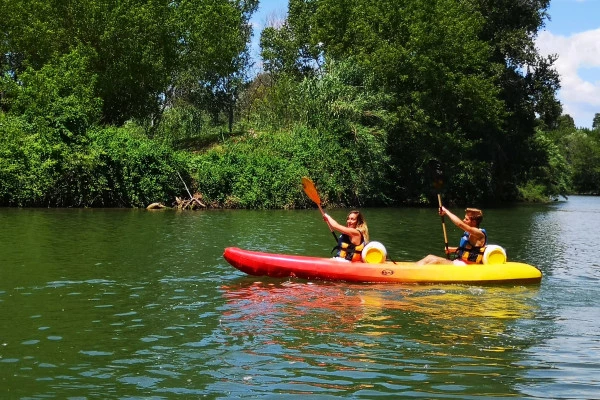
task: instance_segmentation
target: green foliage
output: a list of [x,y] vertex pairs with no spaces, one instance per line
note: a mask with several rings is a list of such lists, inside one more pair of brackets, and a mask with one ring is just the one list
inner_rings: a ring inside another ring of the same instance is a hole
[[255,92],[249,101],[247,107],[252,110],[249,118],[254,126],[259,130],[268,129],[278,130],[283,128],[289,129],[294,125],[297,112],[293,99],[296,94],[296,90],[298,85],[296,81],[287,75],[282,75],[276,83],[271,79],[272,75],[264,75],[258,76],[257,84],[252,86]]
[[247,76],[251,63],[247,46],[251,36],[249,18],[258,6],[258,0],[247,0],[234,2],[194,0],[177,3],[173,17],[175,22],[178,51],[178,68],[171,83],[173,87],[168,103],[173,104],[184,101],[206,111],[217,121],[222,113],[227,114],[227,123],[231,133],[233,126],[234,109],[247,80]]
[[589,194],[600,194],[600,135],[598,131],[578,130],[565,137],[562,142],[566,145],[565,152],[573,171],[572,175],[573,189],[576,193]]
[[185,190],[177,174],[179,170],[187,177],[187,157],[184,153],[174,152],[171,148],[147,139],[140,127],[109,128],[90,131],[88,136],[78,138],[77,142],[67,143],[63,141],[60,129],[28,123],[21,118],[0,114],[0,204],[6,206],[85,207],[142,207],[154,201],[170,202]]
[[[266,88],[262,98],[255,98],[255,125],[274,130],[292,127],[290,143],[277,149],[278,154],[284,152],[288,158],[298,158],[313,171],[311,177],[323,177],[321,182],[328,200],[336,204],[388,204],[394,201],[384,194],[389,174],[387,127],[393,125],[394,114],[385,110],[391,103],[391,98],[378,90],[372,72],[349,60],[341,63],[330,63],[325,74],[312,76],[297,82],[285,75],[281,76],[276,84]],[[319,136],[316,146],[312,135],[305,132],[318,132]],[[294,130],[294,126],[304,128]],[[285,116],[278,120],[276,116]],[[296,150],[292,154],[289,149]]]
[[5,206],[16,206],[39,205],[43,204],[47,193],[52,187],[55,181],[55,168],[63,153],[64,147],[57,138],[52,137],[52,131],[48,129],[34,133],[32,124],[26,122],[19,118],[0,114],[0,203]]
[[[89,18],[97,19],[101,24],[94,26],[94,30],[87,29],[83,31],[93,40],[93,46],[98,54],[94,68],[98,76],[98,94],[104,101],[103,122],[119,125],[130,119],[142,119],[159,113],[159,95],[165,92],[170,82],[169,78],[177,69],[176,37],[171,21],[173,10],[166,2],[152,1],[125,0],[117,2],[97,3],[99,7],[94,7],[91,12],[83,12]],[[76,38],[82,40],[81,36],[74,32]]]
[[364,155],[367,165],[359,166],[359,158],[351,155],[359,154],[359,150],[365,152],[372,143],[365,142],[370,137],[366,132],[357,133],[356,141],[344,144],[339,143],[332,134],[302,127],[297,127],[288,132],[255,134],[242,137],[214,148],[204,154],[196,156],[192,166],[194,179],[197,183],[197,188],[213,206],[241,208],[289,208],[304,207],[312,204],[301,191],[300,180],[302,176],[310,176],[318,186],[323,204],[346,205],[356,205],[365,202],[372,204],[381,203],[379,188],[372,180],[377,178],[381,168],[375,166],[382,160],[368,160],[374,155]]
[[261,52],[261,56],[264,61],[264,70],[269,73],[285,72],[288,75],[293,75],[296,71],[297,49],[292,39],[292,35],[287,25],[279,29],[272,27],[267,27],[262,31],[260,40]]
[[[505,1],[499,6],[484,0],[457,1],[453,0],[418,1],[312,0],[290,0],[288,21],[279,28],[272,27],[264,31],[261,41],[269,70],[274,75],[272,93],[285,93],[270,103],[285,106],[278,98],[289,99],[284,112],[276,112],[288,125],[296,121],[311,127],[326,126],[342,140],[348,140],[347,132],[360,132],[362,127],[371,128],[370,124],[358,120],[355,116],[375,115],[382,120],[376,124],[386,143],[385,158],[389,165],[385,180],[390,186],[385,196],[419,203],[426,193],[422,177],[416,173],[429,158],[443,159],[449,170],[458,174],[451,182],[456,201],[514,200],[518,197],[517,186],[525,180],[539,149],[532,145],[537,112],[545,126],[553,126],[560,113],[560,106],[554,95],[559,86],[553,58],[541,58],[535,51],[532,40],[542,24],[548,1],[518,3]],[[339,90],[329,77],[337,69],[335,62],[353,63],[357,70],[368,70],[372,74],[355,87],[358,96],[346,92],[354,85],[348,85]],[[360,95],[370,99],[369,112],[361,105]],[[299,81],[298,74],[307,78],[296,90],[290,82]],[[484,183],[468,190],[468,182],[481,179]],[[311,90],[310,85],[315,85],[320,90]],[[315,74],[321,79],[312,79]]]
[[253,153],[241,152],[228,152],[220,155],[212,151],[207,156],[199,158],[193,166],[196,170],[195,177],[198,181],[198,189],[212,206],[234,208],[292,208],[300,201],[298,188],[299,176],[297,170],[299,166],[280,157],[275,157]]
[[248,84],[250,19],[259,1],[86,0],[78,2],[0,0],[1,53],[0,64],[0,205],[35,206],[142,206],[155,201],[168,202],[184,192],[178,172],[215,207],[289,208],[313,206],[300,189],[300,177],[306,175],[314,179],[325,204],[333,205],[421,204],[436,201],[424,172],[428,159],[441,159],[447,176],[445,191],[446,202],[476,204],[519,199],[537,200],[564,196],[572,190],[583,193],[600,193],[600,147],[596,117],[592,130],[576,129],[571,117],[562,115],[555,93],[560,88],[553,57],[541,58],[532,42],[543,23],[549,0],[527,2],[476,0],[379,0],[290,0],[287,21],[262,31],[261,44],[265,71]]
[[[251,33],[248,22],[258,4],[258,0],[223,1],[189,0],[185,1],[139,0],[108,1],[104,0],[59,1],[33,0],[15,0],[8,3],[3,0],[0,27],[3,37],[1,44],[0,73],[19,83],[24,71],[39,71],[49,64],[59,65],[54,61],[77,50],[79,55],[86,58],[85,67],[88,76],[94,78],[93,97],[102,99],[101,119],[104,123],[120,125],[129,120],[158,121],[165,105],[169,105],[174,99],[187,96],[200,88],[209,89],[207,93],[223,93],[235,95],[240,78],[248,67],[248,44]],[[205,102],[198,105],[205,107],[211,103]],[[229,102],[220,105],[231,108]]]
[[[556,129],[543,133],[552,143],[555,148],[548,152],[550,156],[548,165],[556,165],[557,153],[564,161],[559,164],[565,163],[568,171],[569,178],[568,192],[587,194],[600,194],[600,135],[598,130],[580,129],[576,128],[573,119],[569,115],[565,115],[560,118]],[[558,174],[552,180],[553,183],[557,178],[561,181],[563,174]]]
[[93,131],[90,136],[91,146],[91,152],[99,160],[94,173],[95,182],[91,187],[94,196],[92,205],[131,207],[143,207],[153,202],[171,203],[176,195],[181,195],[185,193],[185,189],[178,175],[180,171],[186,176],[188,156],[184,153],[176,152],[169,146],[160,144],[145,137],[143,129],[133,124],[120,128],[109,128]]
[[600,113],[595,113],[592,124],[592,129],[598,131],[600,131]]
[[158,141],[171,144],[176,147],[188,148],[194,144],[195,148],[202,147],[203,141],[207,138],[213,136],[214,130],[211,118],[205,111],[185,102],[177,102],[177,104],[165,111],[161,122],[154,134],[153,138]]
[[103,103],[95,95],[96,76],[89,72],[89,64],[94,55],[88,53],[85,46],[52,59],[39,69],[28,68],[20,73],[18,84],[6,76],[0,83],[6,97],[7,113],[1,113],[0,138],[2,149],[0,156],[0,182],[2,186],[0,201],[5,205],[30,206],[142,206],[151,201],[166,201],[180,190],[174,168],[185,170],[185,166],[170,147],[160,145],[146,138],[141,128],[97,128]]
[[554,199],[560,196],[567,197],[571,190],[571,170],[569,164],[557,145],[550,139],[546,133],[538,130],[533,140],[533,145],[542,158],[535,167],[531,168],[528,172],[526,184],[519,188],[522,198],[529,201],[533,200],[538,201],[541,199]]
[[102,105],[101,99],[95,97],[95,89],[96,77],[89,72],[89,62],[90,56],[85,53],[86,49],[80,48],[52,60],[38,70],[29,68],[20,75],[20,84],[17,85],[6,79],[2,82],[9,90],[7,90],[10,114],[19,115],[35,125],[47,126],[57,129],[65,139],[84,134],[89,127],[97,123],[99,119]]
[[[197,156],[192,163],[192,174],[197,183],[197,190],[203,194],[205,200],[217,207],[246,208],[292,208],[307,202],[301,195],[300,177],[307,174],[306,166],[302,162],[302,156],[290,157],[288,145],[296,146],[288,133],[279,135],[265,135],[247,136],[238,141],[231,141],[224,145],[211,149],[207,153]],[[314,135],[311,139],[317,139]]]
[[448,201],[460,204],[479,205],[489,203],[494,192],[492,174],[492,170],[489,164],[483,162],[469,161],[465,160],[459,162],[455,170],[450,170],[445,173],[452,178],[448,180],[448,190],[445,196]]
[[543,184],[537,184],[533,182],[529,182],[520,188],[519,186],[519,195],[522,201],[533,203],[544,203],[548,202],[548,197],[546,189]]

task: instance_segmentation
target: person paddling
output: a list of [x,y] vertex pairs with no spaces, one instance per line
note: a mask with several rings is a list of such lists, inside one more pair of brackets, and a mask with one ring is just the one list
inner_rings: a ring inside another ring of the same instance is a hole
[[483,255],[487,241],[487,234],[486,230],[479,227],[483,219],[483,213],[480,209],[472,208],[465,209],[465,216],[463,220],[442,206],[438,211],[441,216],[447,215],[455,225],[464,231],[458,247],[446,247],[447,256],[453,253],[456,255],[456,259],[443,258],[430,254],[417,262],[418,265],[435,264],[448,264],[463,265],[477,263],[482,263]]
[[327,214],[323,214],[323,217],[330,227],[341,233],[338,240],[337,251],[337,257],[350,261],[361,261],[361,253],[365,246],[369,241],[368,227],[366,221],[360,211],[353,210],[348,214],[345,226],[340,224]]

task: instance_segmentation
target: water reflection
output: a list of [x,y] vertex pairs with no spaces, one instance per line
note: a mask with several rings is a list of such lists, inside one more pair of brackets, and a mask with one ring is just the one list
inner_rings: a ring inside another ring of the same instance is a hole
[[[575,197],[561,203],[488,210],[485,221],[492,240],[507,247],[509,258],[539,266],[545,274],[540,285],[523,287],[443,285],[365,285],[247,277],[222,260],[223,248],[232,246],[284,253],[329,256],[334,241],[315,210],[263,211],[234,210],[191,213],[149,212],[142,210],[0,210],[3,233],[0,252],[0,391],[7,398],[201,398],[285,398],[298,394],[316,398],[392,398],[403,397],[471,399],[492,398],[598,398],[599,323],[597,301],[600,296],[600,235],[595,234],[600,218],[600,198]],[[413,260],[442,247],[441,228],[434,209],[366,209],[374,240],[382,241],[396,260]],[[329,210],[338,218],[344,218],[347,210]],[[448,226],[451,240],[460,234]]]
[[321,282],[285,281],[252,281],[243,279],[236,283],[221,287],[229,308],[223,313],[224,321],[250,324],[252,329],[265,330],[264,326],[284,323],[299,329],[316,329],[311,318],[315,318],[322,322],[316,328],[320,331],[355,332],[357,328],[369,327],[368,335],[383,335],[390,332],[390,322],[399,312],[417,319],[417,326],[427,320],[430,329],[433,322],[447,333],[443,335],[454,344],[453,327],[458,326],[472,335],[498,333],[504,330],[507,321],[534,317],[537,306],[535,300],[538,288],[534,287],[481,287],[454,285],[437,286],[419,285],[356,285]]
[[[474,376],[489,380],[489,373],[498,377],[489,384],[501,393],[512,392],[512,388],[504,386],[500,377],[520,371],[510,371],[512,365],[519,361],[518,352],[533,343],[519,326],[535,316],[536,308],[536,290],[528,287],[473,287],[456,285],[438,286],[354,285],[319,282],[260,280],[241,279],[220,287],[226,302],[222,310],[221,328],[234,344],[242,345],[241,353],[251,354],[251,365],[237,364],[247,372],[247,379],[251,381],[265,374],[264,368],[271,370],[273,363],[283,370],[285,375],[302,376],[302,389],[297,388],[298,381],[292,379],[287,384],[288,388],[309,394],[319,390],[352,392],[377,387],[378,393],[396,390],[404,391],[417,389],[448,394],[458,390],[465,394],[472,390]],[[339,383],[325,382],[313,376],[315,368],[326,368]],[[352,373],[352,381],[339,380],[346,373]],[[379,383],[368,385],[366,381]]]

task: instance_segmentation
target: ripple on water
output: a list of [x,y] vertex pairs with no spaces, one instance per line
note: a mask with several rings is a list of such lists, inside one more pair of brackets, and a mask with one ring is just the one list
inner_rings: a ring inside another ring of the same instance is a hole
[[[222,260],[222,248],[232,244],[266,251],[329,254],[331,237],[315,210],[256,212],[147,213],[111,210],[78,211],[24,210],[27,217],[18,224],[5,224],[0,256],[14,255],[9,272],[0,279],[0,318],[5,328],[0,334],[0,373],[3,388],[15,398],[160,398],[363,398],[389,398],[408,397],[468,399],[507,398],[597,398],[600,353],[599,320],[597,311],[600,235],[594,235],[600,213],[586,209],[579,213],[576,199],[563,204],[488,211],[486,216],[495,240],[508,245],[509,257],[540,266],[544,273],[541,285],[517,287],[488,287],[457,285],[364,285],[246,277]],[[432,251],[433,232],[441,233],[434,209],[368,209],[370,227],[394,254],[413,259]],[[346,210],[329,211],[344,218]]]

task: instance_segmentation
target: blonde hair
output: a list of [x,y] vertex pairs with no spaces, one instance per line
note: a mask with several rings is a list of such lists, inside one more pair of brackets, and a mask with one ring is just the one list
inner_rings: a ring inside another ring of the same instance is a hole
[[357,210],[351,210],[348,215],[352,214],[356,214],[357,216],[357,224],[356,229],[360,231],[363,236],[365,243],[369,243],[369,233],[367,223],[361,212]]

